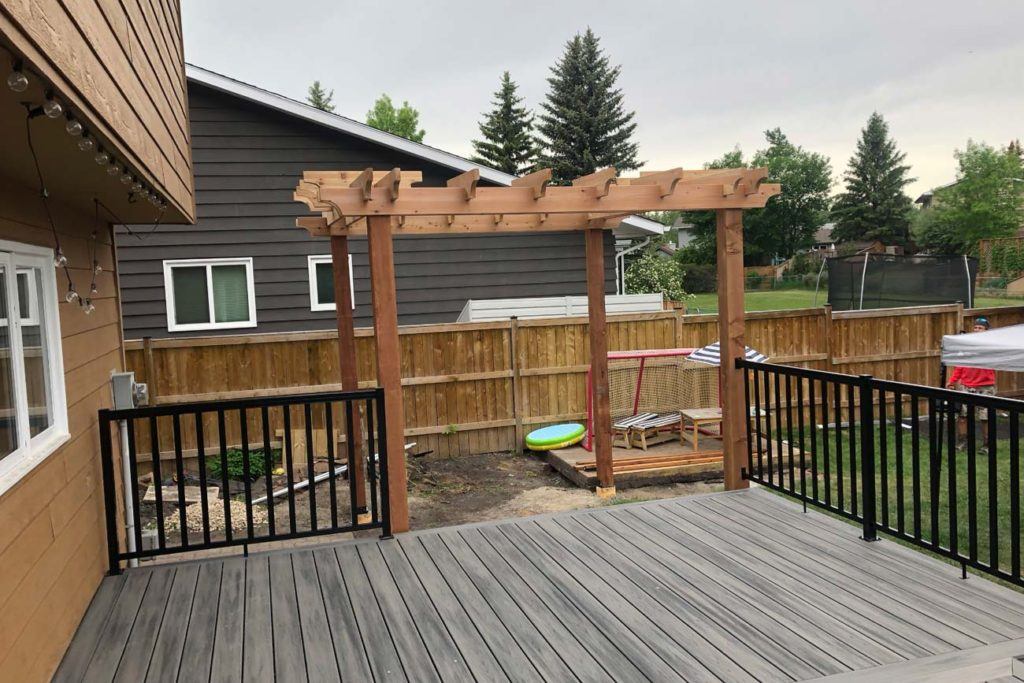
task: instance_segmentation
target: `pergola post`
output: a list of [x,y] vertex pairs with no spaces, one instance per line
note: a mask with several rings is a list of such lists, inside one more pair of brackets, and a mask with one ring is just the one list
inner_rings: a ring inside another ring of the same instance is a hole
[[409,531],[409,519],[407,493],[407,478],[404,443],[404,416],[401,381],[399,340],[391,223],[388,217],[368,217],[367,231],[370,262],[374,332],[378,385],[383,389],[386,413],[385,431],[387,440],[387,449],[379,455],[387,460],[387,480],[382,484],[388,487],[391,532]]
[[720,385],[723,414],[722,431],[725,490],[747,488],[750,483],[741,476],[747,452],[746,409],[743,383],[744,370],[736,368],[736,360],[744,357],[745,348],[744,329],[744,290],[742,210],[720,208],[716,213],[717,268],[718,288],[720,356]]
[[[332,269],[337,321],[339,365],[342,391],[358,390],[358,371],[352,302],[354,294],[351,290],[351,282],[349,278],[349,253],[347,236],[331,236]],[[365,462],[362,456],[362,433],[357,420],[353,433],[345,435],[352,444],[351,452],[357,455],[349,464],[350,470],[349,483],[354,492],[357,519],[356,523],[370,522],[367,510],[365,484]]]
[[595,436],[595,455],[598,482],[597,491],[598,496],[610,496],[615,494],[612,464],[612,442],[609,397],[608,372],[608,353],[605,304],[604,251],[604,234],[601,228],[590,228],[585,231],[590,350],[594,430]]

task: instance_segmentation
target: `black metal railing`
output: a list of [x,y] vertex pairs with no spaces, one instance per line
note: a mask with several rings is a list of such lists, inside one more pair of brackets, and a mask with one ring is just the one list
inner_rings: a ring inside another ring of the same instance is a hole
[[[375,455],[386,453],[385,409],[382,389],[363,390],[187,403],[99,411],[102,463],[110,571],[119,572],[122,561],[325,534],[380,528],[383,535],[390,535],[386,458]],[[121,469],[129,497],[117,489],[115,471]]]
[[739,360],[736,365],[745,370],[745,391],[749,408],[746,478],[810,504],[860,523],[864,540],[875,540],[880,531],[961,563],[964,573],[969,566],[1022,586],[1020,427],[1024,401],[802,368]]

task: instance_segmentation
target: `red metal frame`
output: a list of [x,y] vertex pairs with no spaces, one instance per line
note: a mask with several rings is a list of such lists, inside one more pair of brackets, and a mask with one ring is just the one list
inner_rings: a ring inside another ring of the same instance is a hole
[[[677,348],[673,349],[653,349],[645,350],[608,352],[608,360],[640,359],[640,364],[636,392],[634,397],[633,414],[637,413],[639,404],[640,390],[646,359],[651,358],[679,356],[687,356],[697,350],[696,348]],[[588,367],[586,377],[587,417],[587,428],[581,446],[588,451],[592,451],[592,442],[594,434],[593,427],[593,386],[591,368]]]

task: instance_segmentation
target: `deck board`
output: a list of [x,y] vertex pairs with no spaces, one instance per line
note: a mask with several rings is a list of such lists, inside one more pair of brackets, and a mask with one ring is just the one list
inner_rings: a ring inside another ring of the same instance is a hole
[[957,568],[889,541],[868,544],[858,539],[858,528],[765,492],[753,490],[586,510],[404,534],[393,540],[363,540],[134,569],[103,581],[58,671],[56,680],[374,680],[596,681],[607,680],[781,681],[857,677],[885,679],[891,672],[957,671],[957,663],[1002,672],[1003,664],[985,665],[984,656],[1024,655],[1024,595],[981,577],[960,581]]

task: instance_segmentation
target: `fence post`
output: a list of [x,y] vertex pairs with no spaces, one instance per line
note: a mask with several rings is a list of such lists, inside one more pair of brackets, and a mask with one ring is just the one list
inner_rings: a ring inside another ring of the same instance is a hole
[[860,375],[858,385],[860,429],[862,521],[863,527],[862,538],[866,541],[877,541],[876,526],[875,447],[874,421],[875,417],[872,399],[872,375]]
[[514,439],[513,450],[518,455],[522,455],[524,439],[522,410],[521,405],[521,377],[518,359],[518,333],[519,328],[517,316],[511,316],[509,329],[510,341],[512,400],[512,405],[514,422]]

